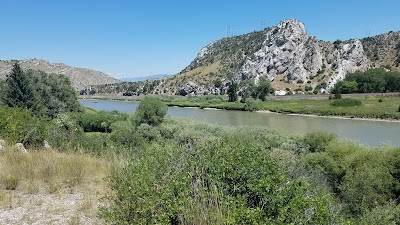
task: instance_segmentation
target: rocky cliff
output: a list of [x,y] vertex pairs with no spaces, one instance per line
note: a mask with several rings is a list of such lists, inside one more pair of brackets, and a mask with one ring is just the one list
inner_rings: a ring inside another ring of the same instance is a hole
[[[250,79],[257,81],[260,76],[268,76],[276,90],[293,89],[317,88],[322,90],[328,90],[333,87],[336,82],[343,79],[349,73],[359,70],[363,71],[375,67],[389,67],[394,70],[399,70],[400,56],[400,32],[394,32],[362,39],[354,39],[343,41],[328,42],[319,40],[307,34],[304,24],[295,19],[288,19],[274,26],[261,31],[222,39],[214,42],[201,49],[196,58],[180,73],[162,83],[159,89],[167,88],[179,94],[179,90],[190,85],[194,92],[202,94],[206,92],[210,93],[215,88],[215,84],[217,80],[227,81],[232,80],[242,81]],[[223,84],[220,88],[226,88]]]
[[[111,77],[104,73],[88,69],[72,67],[61,63],[51,63],[47,61],[36,59],[32,59],[28,60],[18,60],[21,66],[24,70],[30,69],[43,71],[47,73],[63,74],[69,77],[73,86],[78,90],[90,85],[95,85],[116,83],[120,82],[120,81]],[[4,79],[9,72],[10,72],[15,60],[0,60],[0,79]]]

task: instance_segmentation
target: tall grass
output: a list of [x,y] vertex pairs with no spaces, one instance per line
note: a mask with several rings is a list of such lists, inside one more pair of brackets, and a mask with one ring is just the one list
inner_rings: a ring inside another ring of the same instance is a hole
[[63,153],[51,150],[34,151],[30,151],[24,154],[19,152],[15,149],[11,147],[0,153],[0,185],[6,189],[12,184],[14,189],[23,189],[29,192],[36,189],[42,189],[47,186],[48,192],[53,193],[57,192],[62,186],[72,187],[96,180],[100,180],[108,174],[111,168],[111,164],[105,160],[84,154],[74,153]]

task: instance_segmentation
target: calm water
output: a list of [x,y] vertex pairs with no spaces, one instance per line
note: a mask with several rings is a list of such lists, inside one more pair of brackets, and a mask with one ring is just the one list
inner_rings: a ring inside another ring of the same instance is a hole
[[[208,109],[189,108],[169,107],[168,111],[168,115],[179,118],[189,118],[216,124],[235,126],[267,126],[275,129],[292,130],[299,133],[303,133],[320,130],[335,133],[342,139],[352,139],[358,142],[374,146],[385,144],[400,146],[400,122],[371,121],[331,118],[290,115],[276,114],[270,113],[252,112],[232,111]],[[110,111],[115,110],[122,112],[132,112],[136,110],[139,102],[128,102],[109,100],[89,100],[85,99],[80,101],[83,105],[100,110]]]

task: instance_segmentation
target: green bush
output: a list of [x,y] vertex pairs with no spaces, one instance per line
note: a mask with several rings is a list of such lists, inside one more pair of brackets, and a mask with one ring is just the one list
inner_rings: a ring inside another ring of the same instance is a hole
[[309,152],[321,152],[325,151],[326,146],[332,141],[337,139],[335,138],[337,138],[335,134],[321,131],[314,131],[316,132],[311,132],[304,135],[303,142],[306,146],[308,148]]
[[383,148],[375,149],[368,149],[355,143],[332,141],[326,147],[325,151],[307,154],[301,159],[307,171],[319,173],[326,178],[333,192],[337,195],[344,206],[343,212],[352,217],[358,217],[367,213],[374,208],[387,204],[391,199],[395,199],[399,197],[399,182],[397,177],[400,173],[400,169],[397,165],[399,161],[400,149],[387,149]]
[[167,112],[168,108],[165,104],[158,99],[153,97],[148,97],[147,95],[140,103],[135,113],[135,121],[137,126],[138,126],[143,123],[145,123],[152,126],[156,126],[160,124],[163,120]]
[[[278,132],[267,129],[237,128],[223,128],[196,122],[168,120],[159,127],[162,137],[168,137],[168,141],[159,139],[155,142],[145,144],[142,148],[135,149],[135,156],[130,158],[128,165],[110,177],[110,183],[113,193],[107,196],[108,206],[101,209],[101,215],[109,222],[119,224],[139,224],[143,223],[164,224],[200,224],[204,223],[219,224],[231,224],[252,223],[257,224],[270,223],[274,224],[301,223],[328,223],[332,221],[333,215],[328,205],[331,200],[328,194],[324,196],[311,190],[310,184],[301,178],[293,178],[270,157],[266,148],[272,149],[278,147],[287,148],[287,137]],[[156,129],[148,125],[140,125],[142,130]],[[113,129],[113,133],[119,129]]]
[[348,107],[359,106],[363,103],[359,100],[355,99],[337,99],[330,103],[331,106],[340,107]]
[[96,132],[109,133],[112,131],[111,124],[117,121],[121,121],[126,120],[129,116],[125,113],[121,113],[116,111],[108,112],[104,111],[100,111],[95,113],[89,112],[74,113],[70,113],[70,115],[77,123],[83,130],[85,132]]
[[81,140],[83,133],[82,128],[77,124],[76,120],[72,118],[69,114],[60,114],[56,119],[52,121],[49,130],[49,141],[50,145],[57,148],[61,150],[71,150],[71,148],[75,149],[77,147],[77,143]]
[[4,139],[12,145],[18,143],[23,143],[25,147],[43,147],[44,140],[47,136],[47,128],[46,123],[35,117],[30,110],[21,108],[0,107],[0,137]]
[[111,125],[112,131],[110,136],[110,140],[116,144],[128,147],[134,147],[142,144],[144,140],[142,136],[135,130],[135,128],[132,123],[131,123],[124,121],[117,121]]
[[244,110],[247,111],[255,111],[259,109],[259,102],[251,98],[248,99],[247,98],[244,106]]
[[12,176],[5,178],[4,181],[5,188],[8,190],[16,190],[16,189],[18,186],[20,182],[20,179],[19,178],[14,176]]
[[379,206],[365,213],[360,220],[360,224],[374,224],[379,225],[396,224],[400,224],[400,205],[388,204],[389,205]]
[[140,125],[139,125],[136,130],[140,136],[141,135],[144,139],[145,141],[149,142],[153,141],[158,140],[161,138],[160,129],[159,131],[158,127],[154,127],[144,123]]

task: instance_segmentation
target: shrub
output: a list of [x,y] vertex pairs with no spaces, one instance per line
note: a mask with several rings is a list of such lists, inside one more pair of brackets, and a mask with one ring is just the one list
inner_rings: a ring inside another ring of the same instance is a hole
[[52,121],[49,130],[49,141],[51,146],[56,147],[61,150],[69,150],[72,146],[76,146],[78,142],[83,134],[83,130],[69,114],[60,114],[56,119]]
[[31,111],[27,109],[20,108],[16,108],[2,107],[0,110],[0,137],[4,139],[11,144],[15,144],[19,142],[24,144],[24,146],[31,147],[39,147],[43,146],[44,140],[47,135],[47,128],[45,123],[39,119],[33,116]]
[[379,225],[396,224],[400,224],[400,205],[389,204],[384,206],[379,206],[365,213],[361,218],[360,224],[374,224]]
[[314,131],[316,132],[311,132],[304,135],[303,140],[304,143],[311,153],[312,152],[324,152],[326,147],[331,141],[336,140],[337,136],[335,135],[336,134],[319,131]]
[[139,132],[137,133],[143,137],[145,141],[149,142],[160,139],[161,137],[161,135],[159,129],[156,127],[151,126],[143,123],[144,124],[142,124],[138,126],[136,131]]
[[336,99],[336,100],[330,103],[330,105],[337,107],[348,107],[359,106],[363,103],[359,100],[355,99]]
[[122,145],[128,147],[134,147],[139,145],[143,143],[143,138],[136,132],[135,128],[132,123],[128,123],[125,121],[119,121],[117,122],[112,124],[111,129],[112,127],[112,132],[110,136],[110,140],[119,145]]
[[250,98],[248,99],[247,99],[244,106],[244,110],[247,111],[255,111],[259,109],[259,106],[257,101],[256,101],[251,98]]
[[103,111],[99,111],[101,112],[94,112],[96,113],[90,112],[74,113],[70,113],[71,118],[75,120],[76,120],[77,124],[82,128],[84,132],[99,132],[108,133],[112,131],[111,126],[111,124],[117,121],[127,120],[128,116],[128,115],[124,113],[122,113],[115,111],[109,112]]
[[135,116],[135,121],[137,126],[138,126],[143,123],[145,123],[152,126],[156,126],[160,124],[163,120],[167,112],[168,108],[165,104],[156,98],[146,96],[140,103],[136,111]]
[[383,99],[380,99],[377,101],[382,102],[383,102]]
[[16,190],[16,189],[18,186],[20,182],[20,179],[18,177],[12,176],[8,176],[10,177],[5,178],[4,182],[5,186],[6,189],[9,190]]

